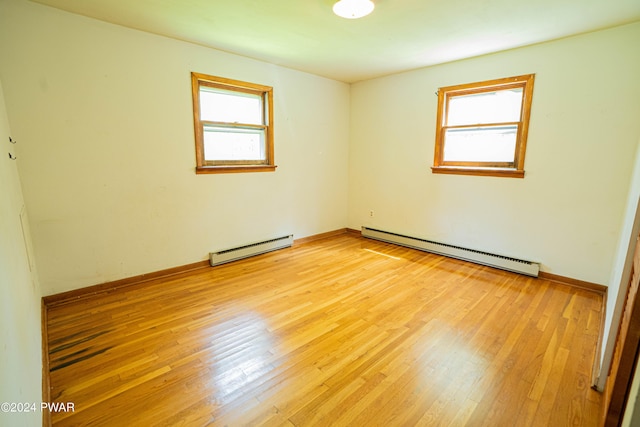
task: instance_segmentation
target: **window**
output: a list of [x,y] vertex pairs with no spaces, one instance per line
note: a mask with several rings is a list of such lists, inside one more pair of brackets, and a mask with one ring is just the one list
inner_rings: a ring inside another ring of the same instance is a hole
[[534,74],[526,75],[482,82],[440,88],[438,92],[438,106],[433,173],[500,176],[524,178],[524,161],[534,80]]
[[192,73],[192,86],[196,149],[196,173],[220,173],[274,171],[276,167],[274,163],[273,134],[273,91],[271,87],[196,73]]

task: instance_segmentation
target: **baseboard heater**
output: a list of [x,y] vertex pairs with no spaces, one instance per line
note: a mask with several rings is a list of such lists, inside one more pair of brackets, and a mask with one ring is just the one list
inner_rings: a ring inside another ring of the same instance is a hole
[[293,234],[285,236],[245,245],[216,252],[210,252],[210,265],[214,266],[253,256],[280,249],[293,246]]
[[524,274],[529,276],[538,277],[540,265],[538,263],[490,253],[432,241],[385,231],[378,230],[366,227],[362,227],[362,237],[369,238],[412,248],[472,262],[518,273]]

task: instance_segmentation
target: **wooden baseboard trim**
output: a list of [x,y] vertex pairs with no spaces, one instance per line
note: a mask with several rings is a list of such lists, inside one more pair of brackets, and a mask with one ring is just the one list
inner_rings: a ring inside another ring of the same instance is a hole
[[[541,279],[552,281],[563,284],[580,288],[587,290],[593,291],[606,296],[607,291],[607,287],[603,285],[571,278],[546,272],[540,271],[538,277]],[[357,230],[349,228],[345,229],[349,233],[353,233],[362,236],[361,230]]]
[[561,283],[567,285],[584,289],[596,292],[600,294],[606,294],[608,287],[594,283],[571,278],[550,273],[540,271],[538,278]]
[[49,307],[66,303],[98,294],[109,292],[125,287],[153,280],[166,278],[180,274],[190,272],[201,269],[210,268],[209,260],[205,260],[194,263],[140,275],[126,278],[73,290],[43,297],[44,304]]
[[332,231],[309,236],[294,240],[294,245],[303,244],[322,239],[336,236],[344,234],[348,232],[348,228],[343,228],[336,230]]
[[[44,297],[41,300],[41,329],[42,351],[42,402],[51,402],[50,389],[50,378],[49,374],[50,370],[48,336],[48,316],[47,307],[44,301]],[[42,423],[43,427],[51,427],[51,413],[47,410],[42,410]]]
[[[50,307],[63,304],[80,299],[107,292],[112,292],[121,288],[153,280],[167,278],[179,274],[186,273],[205,268],[211,268],[208,259],[194,263],[140,275],[103,283],[48,296],[43,297],[43,302],[46,307]],[[294,244],[302,244],[321,239],[335,236],[347,233],[348,229],[345,228],[332,231],[294,240]]]
[[[45,308],[65,303],[97,294],[113,291],[120,288],[152,280],[165,278],[184,273],[191,272],[198,269],[211,268],[208,260],[198,262],[144,274],[86,287],[48,296],[42,298]],[[597,292],[601,294],[606,294],[607,287],[602,285],[570,278],[546,272],[539,272],[539,278],[577,287],[588,290]],[[294,240],[294,245],[302,244],[347,233],[361,236],[361,231],[349,228],[344,228]]]

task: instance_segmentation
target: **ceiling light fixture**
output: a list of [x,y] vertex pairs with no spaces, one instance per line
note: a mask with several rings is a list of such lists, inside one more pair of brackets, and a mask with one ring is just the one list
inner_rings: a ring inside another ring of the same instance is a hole
[[344,18],[351,19],[355,19],[363,17],[371,13],[375,6],[373,2],[369,0],[340,0],[334,4],[333,8],[333,12],[337,15]]

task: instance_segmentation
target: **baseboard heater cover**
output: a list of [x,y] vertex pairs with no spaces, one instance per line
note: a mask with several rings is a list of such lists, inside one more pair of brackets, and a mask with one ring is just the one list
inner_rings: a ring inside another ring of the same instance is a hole
[[433,241],[370,228],[366,227],[362,227],[362,237],[369,238],[416,249],[476,263],[531,276],[538,277],[540,267],[539,263],[519,259],[485,252],[481,251]]
[[293,234],[285,236],[245,245],[216,252],[210,252],[210,265],[214,266],[261,254],[292,246],[293,242]]

